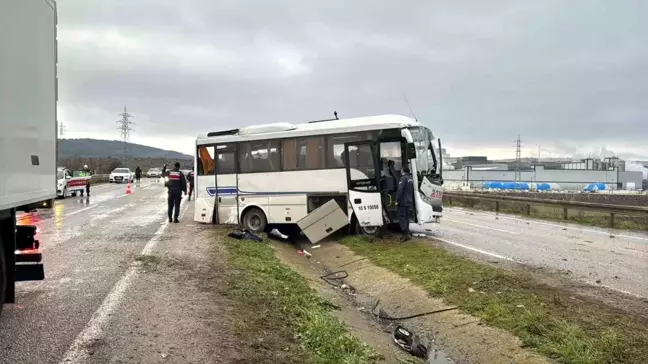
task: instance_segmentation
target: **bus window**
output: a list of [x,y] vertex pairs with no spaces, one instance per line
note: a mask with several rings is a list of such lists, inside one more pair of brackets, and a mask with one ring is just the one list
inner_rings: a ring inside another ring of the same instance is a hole
[[236,173],[235,155],[234,151],[217,151],[218,160],[217,169],[217,174],[231,174]]
[[357,133],[352,133],[333,135],[327,137],[327,168],[340,168],[344,167],[344,159],[343,155],[345,143],[372,140],[374,136],[374,132],[361,132]]
[[284,139],[282,142],[282,146],[283,170],[290,171],[297,169],[297,155],[298,157],[297,148],[297,144],[296,139],[293,138],[289,139]]
[[322,169],[325,167],[324,158],[325,157],[324,150],[324,137],[309,137],[307,138],[302,138],[298,139],[297,148],[298,153],[297,164],[297,168],[301,170],[308,169]]
[[279,142],[275,140],[271,140],[267,141],[260,141],[241,143],[239,147],[240,172],[243,173],[268,172],[276,172],[280,171],[280,165]]
[[198,149],[198,176],[205,175],[214,175],[214,146],[201,145]]

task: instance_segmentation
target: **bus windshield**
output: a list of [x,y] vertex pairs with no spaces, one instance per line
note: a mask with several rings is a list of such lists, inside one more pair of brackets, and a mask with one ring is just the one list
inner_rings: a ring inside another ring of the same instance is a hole
[[414,127],[409,129],[416,147],[416,165],[418,173],[427,176],[433,175],[437,173],[437,159],[433,148],[432,147],[432,134],[429,129],[422,127]]

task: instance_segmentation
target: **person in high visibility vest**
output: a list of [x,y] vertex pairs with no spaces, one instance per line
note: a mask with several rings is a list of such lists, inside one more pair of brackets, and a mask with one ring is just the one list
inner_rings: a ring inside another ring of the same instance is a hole
[[[79,176],[84,177],[91,177],[91,173],[89,168],[88,165],[84,165],[83,169],[79,174]],[[90,197],[90,179],[88,179],[86,185],[86,193],[87,197]],[[81,196],[83,196],[83,191],[81,191]]]

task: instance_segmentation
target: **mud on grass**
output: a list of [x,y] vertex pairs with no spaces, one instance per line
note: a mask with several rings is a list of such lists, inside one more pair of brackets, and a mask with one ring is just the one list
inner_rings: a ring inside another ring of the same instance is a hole
[[365,256],[373,263],[409,279],[429,292],[432,296],[443,298],[448,304],[460,306],[464,311],[477,317],[489,325],[507,330],[518,336],[526,346],[534,348],[540,353],[563,363],[646,363],[648,356],[648,323],[644,319],[632,316],[598,303],[575,297],[568,292],[538,283],[529,273],[519,269],[497,268],[452,254],[440,247],[433,246],[430,241],[414,241],[404,244],[389,240],[371,241],[357,237],[347,237],[342,242],[357,254]]
[[273,248],[266,243],[260,243],[247,240],[240,241],[226,237],[226,232],[217,232],[218,240],[224,242],[228,253],[228,264],[233,271],[228,278],[228,295],[237,305],[233,313],[235,330],[240,334],[249,347],[252,357],[249,362],[260,363],[374,363],[381,359],[371,348],[350,334],[341,322],[330,313],[331,305],[316,294],[299,274],[283,265],[275,258]]

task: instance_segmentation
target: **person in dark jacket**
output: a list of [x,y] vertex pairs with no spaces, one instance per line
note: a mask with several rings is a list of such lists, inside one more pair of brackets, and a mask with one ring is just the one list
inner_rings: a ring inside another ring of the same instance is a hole
[[188,173],[187,178],[189,184],[188,201],[191,201],[191,198],[194,190],[195,184],[195,177],[194,168],[192,167],[191,171]]
[[413,200],[414,196],[414,185],[413,180],[411,177],[409,167],[405,166],[402,170],[402,174],[398,184],[396,195],[396,203],[398,207],[398,218],[400,227],[403,234],[401,241],[406,241],[411,239],[409,228],[409,218],[414,202]]
[[180,204],[182,199],[182,195],[187,193],[187,182],[185,177],[180,170],[180,163],[176,162],[173,170],[166,172],[168,174],[165,178],[165,184],[168,189],[168,214],[169,222],[179,223]]
[[140,182],[142,171],[140,167],[138,165],[135,171],[135,178],[138,184]]

